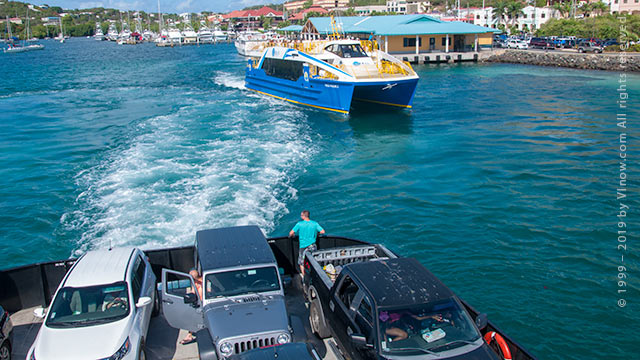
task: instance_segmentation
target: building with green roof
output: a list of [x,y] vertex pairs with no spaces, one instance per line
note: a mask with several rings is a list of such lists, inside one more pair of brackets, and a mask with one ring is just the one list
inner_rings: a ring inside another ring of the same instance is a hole
[[308,19],[302,30],[303,37],[323,37],[337,32],[345,36],[367,40],[374,39],[378,41],[382,50],[392,54],[415,54],[435,52],[464,52],[475,51],[482,47],[491,47],[494,33],[499,32],[499,30],[456,21],[445,21],[422,14],[406,15],[335,17],[332,25],[332,18],[326,17],[313,17]]

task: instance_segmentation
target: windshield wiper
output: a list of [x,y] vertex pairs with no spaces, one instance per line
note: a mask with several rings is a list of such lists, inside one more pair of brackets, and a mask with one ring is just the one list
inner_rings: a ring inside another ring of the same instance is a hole
[[386,350],[391,352],[396,351],[401,351],[412,350],[424,352],[435,356],[440,357],[441,355],[433,351],[422,348],[414,348],[409,347],[405,348],[390,348]]
[[450,345],[456,343],[461,342],[465,344],[469,344],[473,345],[475,343],[466,340],[458,339],[460,340],[455,340],[444,344],[433,347],[432,349],[434,349]]

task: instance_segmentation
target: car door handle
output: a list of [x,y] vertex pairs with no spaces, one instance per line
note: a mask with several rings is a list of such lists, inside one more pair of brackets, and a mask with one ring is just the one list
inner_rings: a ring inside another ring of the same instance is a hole
[[169,299],[163,299],[162,302],[165,303],[169,304],[173,304],[173,300]]

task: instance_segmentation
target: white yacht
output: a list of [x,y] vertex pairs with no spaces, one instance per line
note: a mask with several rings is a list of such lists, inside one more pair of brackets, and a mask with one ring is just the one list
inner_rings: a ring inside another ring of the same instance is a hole
[[223,42],[227,41],[228,37],[226,33],[225,32],[221,30],[219,26],[216,26],[213,32],[214,41],[217,42]]
[[100,25],[100,23],[96,22],[96,28],[94,36],[94,39],[97,41],[101,41],[106,39],[104,34]]
[[122,30],[120,33],[118,37],[119,42],[127,42],[131,36],[131,32],[129,28],[129,26],[125,21],[122,26]]
[[201,21],[201,25],[199,30],[198,31],[197,36],[198,34],[198,43],[203,43],[205,44],[214,42],[214,35],[212,31],[207,27],[204,21]]
[[235,41],[235,46],[239,54],[245,56],[249,56],[260,57],[262,53],[262,45],[267,42],[269,38],[266,34],[255,31],[246,31],[239,34],[238,35]]
[[182,39],[182,43],[185,44],[196,44],[198,40],[198,35],[194,30],[190,23],[186,23],[184,26],[182,33],[183,38]]
[[112,41],[117,41],[119,36],[115,23],[111,23],[109,26],[107,36],[107,40]]
[[173,22],[169,22],[168,25],[167,35],[170,43],[173,45],[179,45],[182,43],[183,35],[182,33],[176,26]]

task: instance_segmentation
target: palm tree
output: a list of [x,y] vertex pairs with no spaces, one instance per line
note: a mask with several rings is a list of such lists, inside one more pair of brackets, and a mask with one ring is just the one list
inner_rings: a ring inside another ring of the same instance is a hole
[[524,8],[524,4],[518,1],[512,1],[507,4],[506,8],[506,12],[508,16],[511,21],[512,25],[516,25],[515,24],[517,17],[524,14],[522,10]]
[[493,10],[493,17],[498,20],[497,21],[498,25],[500,25],[504,19],[506,15],[506,11],[507,3],[505,0],[497,0],[494,5]]
[[593,3],[591,3],[591,9],[593,13],[594,11],[596,15],[601,15],[609,10],[609,8],[604,2],[600,1]]
[[592,7],[590,3],[584,3],[578,9],[583,16],[583,17],[587,17],[592,11]]
[[559,12],[561,17],[565,18],[567,14],[571,11],[571,5],[565,2],[557,2],[553,4],[553,9]]

